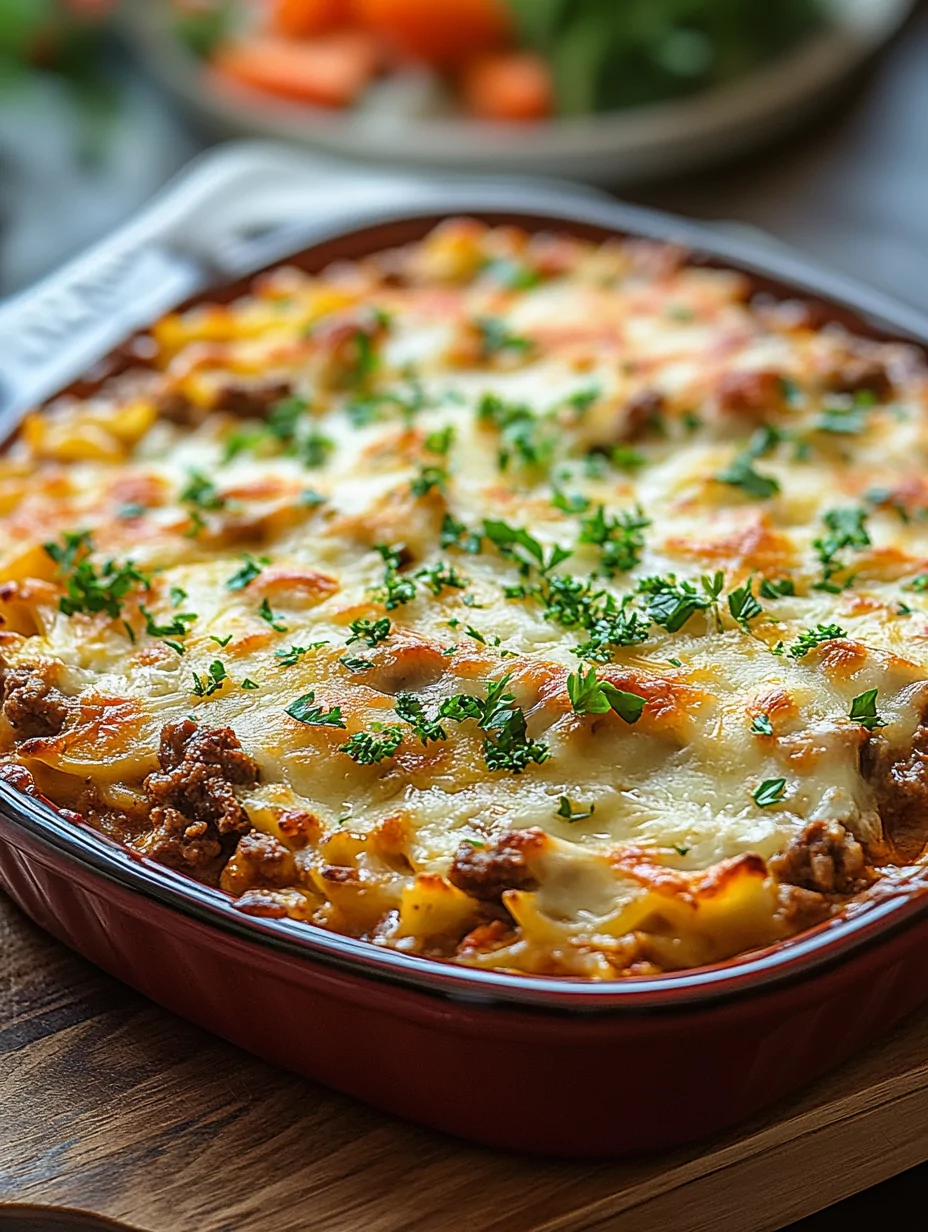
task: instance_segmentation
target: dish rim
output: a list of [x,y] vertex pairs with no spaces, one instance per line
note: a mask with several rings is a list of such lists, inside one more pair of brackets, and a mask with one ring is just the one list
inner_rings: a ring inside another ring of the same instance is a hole
[[[711,966],[663,974],[597,981],[486,970],[404,953],[300,921],[252,916],[236,908],[230,896],[141,856],[85,826],[66,819],[44,798],[24,795],[0,780],[0,841],[17,842],[3,833],[3,822],[102,880],[165,906],[190,920],[289,957],[333,967],[353,975],[471,1005],[577,1015],[623,1016],[704,1008],[767,991],[830,970],[928,917],[928,868],[917,869],[880,889],[867,901],[800,935]],[[303,243],[293,232],[268,238],[257,267],[244,278],[228,278],[197,293],[189,303],[213,297],[230,298],[259,272],[291,259],[322,269],[333,260],[365,255],[401,240],[384,240],[381,233],[391,228],[424,234],[440,220],[461,214],[532,228],[558,227],[574,234],[624,236],[684,244],[691,262],[735,269],[751,276],[759,289],[821,305],[836,320],[871,336],[928,348],[928,318],[879,293],[821,269],[794,252],[712,231],[712,227],[618,202],[566,201],[544,189],[471,193],[464,186],[416,206],[395,206],[348,217]]]

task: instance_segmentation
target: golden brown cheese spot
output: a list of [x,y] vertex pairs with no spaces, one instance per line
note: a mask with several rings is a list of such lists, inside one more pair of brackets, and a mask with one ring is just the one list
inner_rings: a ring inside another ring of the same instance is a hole
[[272,602],[278,602],[297,609],[307,609],[323,602],[339,591],[338,579],[313,569],[301,569],[272,566],[262,571],[261,575],[249,586],[249,594],[268,598]]
[[691,534],[671,536],[666,540],[665,548],[674,558],[696,561],[707,568],[720,566],[730,571],[734,582],[741,582],[746,573],[754,571],[766,576],[776,576],[789,571],[796,563],[796,550],[789,536],[772,528],[765,514],[748,511],[736,527],[720,526],[718,536],[701,538]]

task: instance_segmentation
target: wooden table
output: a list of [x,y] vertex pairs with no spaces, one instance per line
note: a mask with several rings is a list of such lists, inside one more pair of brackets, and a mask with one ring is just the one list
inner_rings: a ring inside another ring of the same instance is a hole
[[[731,1133],[673,1153],[617,1163],[562,1163],[486,1151],[398,1120],[258,1061],[151,1004],[101,973],[40,932],[0,895],[0,1201],[74,1208],[109,1216],[148,1232],[586,1232],[715,1232],[768,1232],[922,1161],[928,1153],[928,1011],[921,1012],[853,1063]],[[0,1232],[10,1232],[0,1207]]]
[[[273,1069],[156,1008],[52,942],[0,899],[0,1200],[85,1208],[152,1232],[511,1232],[595,1229],[601,1232],[748,1232],[774,1229],[928,1159],[928,1013],[921,1014],[848,1068],[723,1140],[657,1159],[614,1165],[562,1165],[491,1154],[409,1126]],[[924,7],[875,71],[857,83],[832,114],[797,141],[732,168],[641,191],[635,198],[684,214],[751,223],[928,311],[928,10]],[[802,1223],[803,1232],[828,1232],[901,1219],[928,1176],[924,1167]],[[0,1232],[64,1232],[65,1223],[38,1222],[0,1206]]]

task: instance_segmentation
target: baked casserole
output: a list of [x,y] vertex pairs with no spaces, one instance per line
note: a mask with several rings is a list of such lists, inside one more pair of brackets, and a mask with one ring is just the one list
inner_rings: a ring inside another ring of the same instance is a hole
[[173,313],[131,344],[132,363],[117,377],[30,414],[0,462],[1,776],[139,853],[222,889],[247,913],[292,918],[407,952],[497,970],[606,980],[711,964],[792,937],[910,874],[928,839],[928,388],[918,352],[820,325],[812,306],[757,295],[745,274],[694,264],[676,247],[639,240],[590,241],[453,219],[419,243],[311,274],[286,266],[259,276],[243,298]]

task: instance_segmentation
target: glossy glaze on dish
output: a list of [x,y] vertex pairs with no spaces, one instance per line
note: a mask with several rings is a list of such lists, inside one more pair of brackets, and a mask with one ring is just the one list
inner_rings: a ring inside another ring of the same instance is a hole
[[595,244],[466,222],[447,223],[422,244],[308,278],[292,268],[263,276],[246,299],[165,319],[140,350],[152,368],[125,376],[109,391],[32,416],[5,464],[4,733],[14,782],[28,769],[46,795],[137,850],[226,889],[246,912],[304,920],[403,951],[494,969],[606,979],[696,966],[779,941],[827,917],[922,852],[924,802],[923,528],[924,377],[912,351],[818,328],[801,306],[752,302],[742,274],[689,267],[678,250],[634,241]]

